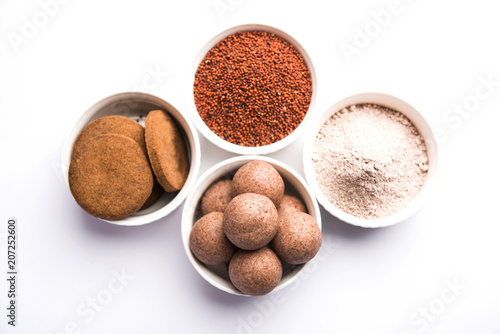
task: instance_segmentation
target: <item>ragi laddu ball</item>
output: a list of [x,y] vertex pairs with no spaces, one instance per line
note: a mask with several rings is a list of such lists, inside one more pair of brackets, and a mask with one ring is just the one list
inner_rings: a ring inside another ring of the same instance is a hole
[[274,237],[278,229],[278,215],[277,210],[272,201],[267,197],[262,195],[251,193],[244,193],[233,198],[226,208],[223,217],[223,229],[226,236],[233,244],[242,249],[249,250],[254,250],[262,247],[268,244]]
[[278,214],[280,217],[284,215],[289,213],[300,212],[307,213],[307,209],[303,201],[297,197],[295,196],[285,194],[278,208]]
[[233,197],[232,192],[232,180],[221,180],[211,185],[205,192],[201,200],[201,206],[202,214],[204,215],[214,211],[219,212],[223,212]]
[[296,212],[279,217],[279,229],[271,243],[271,247],[282,260],[291,264],[301,264],[309,261],[316,255],[320,248],[322,243],[322,236],[321,231],[313,217],[305,213],[300,212]]
[[247,163],[238,169],[233,178],[233,192],[235,196],[244,193],[255,193],[268,197],[278,208],[284,195],[284,190],[285,186],[282,178],[278,171],[270,164],[264,161],[257,160]]
[[223,213],[219,212],[213,212],[204,216],[197,221],[192,228],[189,241],[189,245],[191,250],[197,259],[206,264],[211,265],[218,265],[228,263],[237,249],[227,238],[222,229],[222,223]]
[[231,259],[228,270],[230,279],[234,286],[243,293],[248,295],[257,296],[265,295],[273,290],[279,283],[282,277],[282,266],[279,258],[269,247],[264,247],[257,250],[250,251],[244,250],[239,250]]

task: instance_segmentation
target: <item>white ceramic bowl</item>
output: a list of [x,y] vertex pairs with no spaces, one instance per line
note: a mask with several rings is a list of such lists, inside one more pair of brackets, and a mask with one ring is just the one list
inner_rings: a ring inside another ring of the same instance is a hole
[[[395,97],[389,95],[378,93],[364,93],[348,97],[340,101],[335,104],[323,114],[308,133],[305,143],[303,157],[304,171],[306,178],[318,201],[329,213],[341,220],[350,224],[368,228],[373,228],[389,226],[403,221],[411,216],[419,210],[427,201],[431,193],[437,171],[438,161],[437,145],[433,132],[431,128],[425,119],[417,110],[407,103]],[[423,137],[427,146],[428,160],[428,172],[423,186],[416,198],[406,207],[400,211],[386,217],[375,219],[365,219],[354,216],[347,213],[334,206],[324,195],[318,184],[313,170],[312,157],[313,148],[315,139],[320,129],[323,125],[332,115],[346,107],[355,104],[363,104],[368,103],[384,106],[402,113],[413,123]]]
[[[208,187],[218,180],[227,179],[231,179],[238,168],[249,162],[256,160],[266,161],[276,168],[282,177],[285,183],[285,193],[297,196],[303,200],[307,208],[308,212],[315,220],[321,229],[321,217],[318,204],[313,194],[304,179],[290,167],[274,159],[261,156],[238,156],[240,157],[230,158],[215,165],[203,174],[196,183],[193,189],[188,196],[185,203],[182,215],[182,224],[181,231],[183,244],[187,255],[190,261],[198,273],[211,284],[219,289],[232,294],[247,296],[236,289],[230,281],[225,265],[217,266],[209,266],[202,263],[194,256],[189,247],[189,237],[193,226],[198,219],[202,217],[200,206],[201,198]],[[278,285],[272,292],[278,291],[284,288],[293,282],[298,276],[308,263],[300,265],[283,264],[283,275],[282,279]]]
[[62,170],[64,179],[69,189],[68,172],[73,144],[78,135],[84,127],[92,121],[105,116],[114,115],[121,115],[138,121],[143,125],[148,112],[153,110],[160,109],[167,111],[176,121],[184,137],[190,161],[190,168],[188,177],[183,187],[180,191],[172,193],[164,193],[162,197],[154,204],[151,207],[119,220],[103,220],[113,224],[129,226],[135,226],[149,223],[165,217],[180,205],[187,195],[198,175],[200,163],[200,148],[199,139],[196,130],[189,119],[185,117],[175,108],[172,105],[160,98],[149,94],[137,92],[127,92],[110,96],[98,102],[87,110],[78,120],[68,135],[63,146],[62,155]]
[[[195,125],[202,135],[215,145],[227,151],[238,154],[247,155],[247,154],[256,155],[268,154],[280,150],[284,148],[298,138],[302,133],[311,117],[311,111],[315,103],[317,89],[316,76],[311,59],[303,47],[292,37],[286,33],[276,28],[270,26],[257,24],[244,24],[246,25],[235,26],[220,33],[211,39],[200,51],[196,57],[188,76],[186,99],[186,104],[189,115]],[[223,139],[210,130],[199,115],[194,101],[193,86],[195,75],[199,65],[209,50],[213,48],[218,42],[227,37],[241,31],[262,31],[274,34],[282,38],[294,46],[303,57],[306,64],[311,74],[312,86],[312,91],[311,102],[309,106],[308,111],[300,125],[291,133],[283,139],[268,145],[256,147],[249,147],[237,145],[229,142]]]

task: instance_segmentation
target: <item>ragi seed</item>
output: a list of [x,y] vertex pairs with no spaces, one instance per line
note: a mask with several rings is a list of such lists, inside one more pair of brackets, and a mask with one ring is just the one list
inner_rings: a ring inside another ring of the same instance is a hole
[[302,56],[293,45],[276,35],[261,31],[248,31],[235,33],[223,39],[209,51],[201,62],[196,72],[193,89],[195,104],[201,118],[212,131],[224,140],[238,145],[251,147],[268,145],[283,139],[296,129],[303,120],[311,102],[312,90],[311,74]]

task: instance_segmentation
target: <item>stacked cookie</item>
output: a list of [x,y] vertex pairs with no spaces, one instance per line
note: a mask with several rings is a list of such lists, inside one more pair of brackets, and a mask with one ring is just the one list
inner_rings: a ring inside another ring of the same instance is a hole
[[257,160],[245,164],[236,171],[233,178],[217,181],[206,190],[200,202],[202,217],[193,225],[189,240],[189,247],[196,258],[207,265],[227,265],[228,274],[231,281],[238,290],[247,295],[263,295],[272,291],[279,283],[283,274],[282,261],[294,265],[302,264],[312,259],[320,249],[322,238],[320,229],[314,218],[307,213],[307,209],[301,199],[285,194],[285,184],[279,172],[269,163]]
[[171,116],[162,110],[155,110],[148,113],[146,120],[145,128],[135,121],[123,116],[106,116],[93,121],[84,128],[74,142],[69,170],[69,185],[76,202],[88,213],[101,219],[114,220],[121,219],[138,211],[150,207],[166,192],[174,192],[180,190],[186,181],[189,171],[189,161],[186,147],[181,133]]

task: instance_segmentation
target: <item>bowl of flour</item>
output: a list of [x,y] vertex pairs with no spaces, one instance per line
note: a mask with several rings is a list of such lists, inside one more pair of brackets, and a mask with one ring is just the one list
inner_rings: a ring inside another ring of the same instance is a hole
[[345,222],[362,227],[372,228],[389,226],[405,220],[419,210],[428,199],[437,170],[437,144],[431,128],[423,116],[409,104],[393,96],[377,93],[363,93],[346,98],[338,102],[322,115],[306,140],[304,150],[304,170],[306,178],[318,201],[330,214]]

